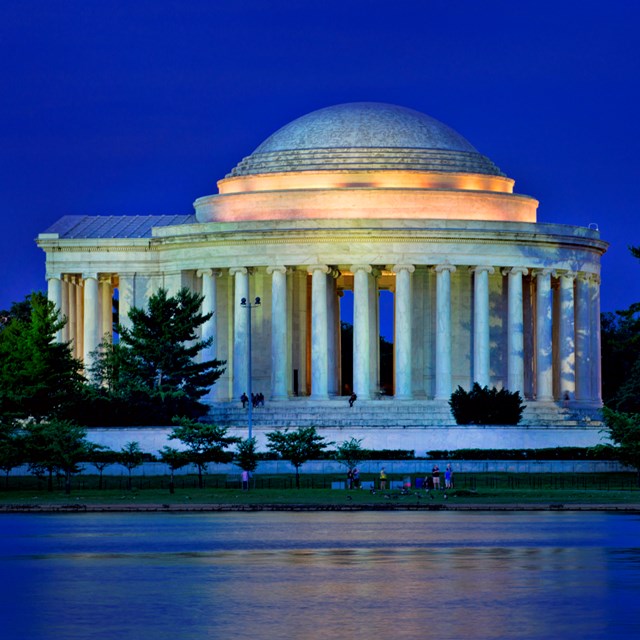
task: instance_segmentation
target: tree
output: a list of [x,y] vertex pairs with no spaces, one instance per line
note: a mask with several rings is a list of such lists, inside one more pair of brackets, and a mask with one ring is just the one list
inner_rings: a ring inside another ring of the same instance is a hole
[[207,469],[208,464],[212,462],[228,462],[232,460],[233,454],[224,450],[229,446],[238,442],[239,438],[227,435],[227,429],[211,424],[205,424],[186,417],[176,417],[173,422],[177,425],[168,436],[170,440],[178,439],[184,445],[187,451],[189,461],[196,465],[198,472],[199,489],[204,487],[203,474]]
[[[617,411],[632,413],[640,413],[640,302],[636,302],[625,310],[602,314],[601,321],[603,400],[605,405]],[[640,247],[629,246],[629,250],[635,258],[640,258]]]
[[69,494],[71,490],[71,476],[80,471],[80,462],[86,460],[89,450],[85,429],[68,420],[53,419],[46,422],[31,422],[27,427],[27,449],[30,468],[38,475],[48,472],[48,490],[53,491],[53,474],[59,472],[63,474],[65,481],[65,493]]
[[258,455],[256,449],[256,441],[255,437],[242,440],[238,443],[234,457],[234,461],[242,470],[250,473],[254,472],[258,465]]
[[105,398],[116,407],[116,417],[126,419],[127,413],[123,408],[133,406],[138,424],[162,423],[167,425],[176,414],[194,418],[204,415],[208,408],[200,400],[224,371],[223,362],[216,360],[197,362],[198,353],[211,344],[211,339],[200,340],[197,329],[212,317],[199,311],[204,297],[183,287],[175,296],[169,297],[165,289],[161,289],[149,298],[147,310],[133,307],[129,313],[130,327],[116,326],[121,339],[118,344],[102,344],[95,353],[91,370],[94,393],[98,399]]
[[99,480],[98,489],[103,490],[103,471],[109,466],[118,462],[119,453],[102,445],[90,443],[87,455],[87,461],[95,467],[99,474]]
[[362,439],[357,439],[352,437],[349,441],[345,441],[336,448],[335,457],[340,463],[346,466],[348,470],[352,470],[357,467],[357,466],[364,457],[364,451],[361,446]]
[[141,449],[138,442],[130,441],[119,451],[117,459],[118,463],[124,466],[128,471],[128,489],[132,490],[132,471],[144,463],[145,454]]
[[160,460],[168,466],[170,470],[170,478],[169,491],[172,495],[175,491],[174,475],[175,471],[189,464],[189,459],[187,453],[167,446],[164,446],[159,452]]
[[288,459],[295,468],[296,480],[296,488],[300,488],[299,470],[304,463],[311,459],[317,458],[333,442],[326,442],[324,437],[319,435],[315,427],[301,427],[291,433],[288,429],[270,432],[266,434],[269,442],[268,447],[271,451],[277,453],[284,459]]
[[24,418],[32,417],[37,421],[49,418],[64,416],[68,407],[73,401],[84,381],[80,373],[81,363],[73,357],[68,343],[56,342],[56,334],[65,324],[54,304],[41,293],[33,293],[23,302],[11,308],[18,308],[3,323],[0,332],[0,416]]
[[5,472],[5,488],[9,488],[9,477],[11,470],[19,466],[25,462],[25,448],[24,439],[21,435],[15,422],[7,420],[0,422],[0,469]]
[[611,441],[618,446],[616,448],[617,456],[619,461],[636,469],[638,482],[638,486],[640,486],[640,413],[627,413],[614,411],[606,407],[602,410],[605,423],[608,429],[608,435]]

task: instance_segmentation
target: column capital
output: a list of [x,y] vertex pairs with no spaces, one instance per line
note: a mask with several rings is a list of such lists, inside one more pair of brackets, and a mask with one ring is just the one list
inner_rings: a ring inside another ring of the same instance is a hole
[[436,273],[448,272],[452,273],[456,271],[456,266],[452,265],[448,263],[441,263],[443,264],[435,265],[433,268]]
[[272,275],[274,273],[279,273],[284,275],[288,272],[288,268],[285,266],[281,265],[277,265],[275,266],[269,266],[266,268],[266,272],[268,275]]
[[517,266],[512,267],[507,267],[503,268],[501,272],[503,276],[514,275],[518,275],[525,276],[529,274],[529,270],[525,267]]
[[249,268],[245,267],[231,267],[233,268],[229,268],[229,273],[232,277],[233,276],[237,274],[248,275],[250,272]]
[[373,269],[371,265],[365,264],[354,264],[349,267],[350,271],[355,274],[358,271],[364,271],[367,273],[371,273]]
[[87,273],[82,273],[81,277],[84,282],[84,280],[91,279],[98,280],[98,276],[97,272],[85,272]]
[[542,277],[551,276],[554,272],[554,270],[550,268],[544,268],[540,269],[532,269],[531,274],[537,278],[537,277],[542,276]]
[[98,277],[99,283],[104,284],[113,284],[113,274],[103,273],[102,274],[98,274]]
[[311,274],[316,271],[319,271],[325,274],[329,274],[331,270],[329,266],[325,264],[315,264],[313,265],[308,265],[307,267],[307,271],[310,275]]
[[582,282],[589,283],[591,280],[594,274],[589,273],[580,271],[579,273],[578,271],[576,278],[577,280]]
[[495,272],[495,268],[493,266],[485,265],[476,265],[478,266],[473,266],[469,267],[469,271],[473,273],[480,273],[485,272],[489,274],[493,274]]
[[392,271],[396,273],[400,271],[407,271],[411,273],[415,272],[415,266],[412,264],[396,264],[391,267]]
[[47,272],[45,276],[45,280],[48,281],[54,279],[61,280],[65,279],[62,273]]
[[212,277],[219,277],[221,274],[221,270],[217,269],[209,268],[204,268],[196,270],[196,276],[201,277],[205,275]]
[[575,280],[577,276],[577,272],[572,271],[568,270],[563,270],[554,270],[552,275],[557,278],[562,279]]

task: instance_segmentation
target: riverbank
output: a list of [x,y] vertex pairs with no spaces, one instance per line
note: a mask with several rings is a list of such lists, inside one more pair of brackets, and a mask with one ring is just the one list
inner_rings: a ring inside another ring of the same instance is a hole
[[0,513],[151,513],[155,512],[172,513],[217,512],[314,512],[338,511],[347,512],[370,511],[556,511],[580,511],[640,513],[640,504],[563,504],[559,503],[513,504],[478,503],[474,504],[410,503],[406,502],[401,504],[394,503],[386,504],[375,503],[347,504],[243,504],[85,504],[78,503],[62,504],[0,504]]

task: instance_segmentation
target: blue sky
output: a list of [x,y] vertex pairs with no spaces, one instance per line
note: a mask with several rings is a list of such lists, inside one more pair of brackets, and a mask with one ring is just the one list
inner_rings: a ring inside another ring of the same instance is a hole
[[296,2],[292,0],[129,1],[24,1],[4,4],[0,26],[0,247],[4,272],[0,289],[0,309],[44,286],[44,254],[34,245],[35,236],[64,214],[132,214],[191,213],[194,199],[215,192],[215,183],[281,125],[314,109],[347,101],[387,101],[420,110],[452,126],[517,182],[515,190],[540,199],[539,221],[585,225],[597,223],[604,239],[612,245],[603,262],[602,310],[621,309],[640,299],[640,264],[630,256],[626,246],[639,243],[640,170],[638,101],[640,90],[640,2],[619,0],[609,2],[462,0],[332,0]]

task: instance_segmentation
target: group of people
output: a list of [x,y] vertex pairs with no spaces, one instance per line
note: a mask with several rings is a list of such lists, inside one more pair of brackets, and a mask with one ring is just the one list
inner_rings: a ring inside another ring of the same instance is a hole
[[[437,464],[433,466],[431,474],[426,477],[424,481],[424,486],[428,489],[438,490],[442,488],[440,481],[441,472]],[[445,470],[444,479],[445,480],[444,489],[453,489],[453,473],[451,464],[448,464]]]
[[[437,464],[433,466],[431,474],[426,476],[424,482],[424,487],[428,490],[432,489],[436,490],[441,489],[440,476],[440,470]],[[453,472],[451,464],[448,464],[445,470],[444,477],[444,489],[453,489]],[[379,480],[379,486],[380,490],[387,490],[387,475],[385,467],[382,467],[380,471]]]
[[[255,394],[251,394],[252,407],[255,408],[259,406],[264,406],[265,402],[265,398],[264,394],[260,392],[261,393]],[[249,398],[245,392],[243,392],[240,398],[243,408],[247,407],[249,400]]]
[[358,489],[361,487],[360,482],[360,473],[358,468],[354,467],[353,469],[349,469],[347,473],[347,483],[348,489]]

